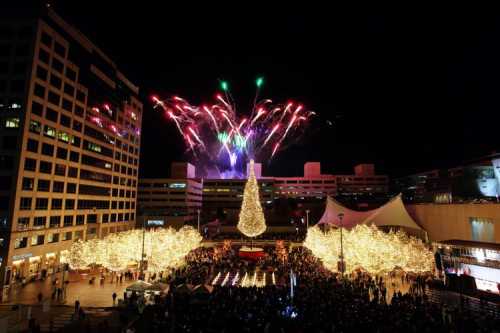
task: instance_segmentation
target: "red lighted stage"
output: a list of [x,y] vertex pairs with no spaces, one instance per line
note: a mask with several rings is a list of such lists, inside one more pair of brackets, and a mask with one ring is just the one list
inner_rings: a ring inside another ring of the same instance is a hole
[[243,259],[249,260],[256,261],[265,256],[264,250],[262,248],[254,247],[252,248],[244,246],[239,250],[239,257]]

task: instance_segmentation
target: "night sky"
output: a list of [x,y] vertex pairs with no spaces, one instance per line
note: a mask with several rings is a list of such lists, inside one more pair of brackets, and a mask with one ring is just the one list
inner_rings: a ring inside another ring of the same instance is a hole
[[386,172],[393,176],[439,167],[453,166],[461,162],[499,149],[498,131],[500,103],[500,18],[470,10],[456,13],[451,10],[419,12],[409,8],[393,16],[390,11],[362,12],[358,9],[290,7],[271,8],[254,2],[248,8],[221,5],[201,8],[193,3],[180,6],[168,1],[121,1],[110,4],[106,1],[53,1],[53,7],[61,16],[81,30],[113,59],[127,76],[140,87],[145,107],[141,153],[141,176],[168,176],[170,161],[186,160],[184,144],[173,125],[153,109],[148,97],[154,92],[162,96],[178,94],[194,102],[202,102],[212,97],[216,91],[218,79],[229,80],[234,97],[243,105],[253,98],[255,77],[262,74],[266,79],[263,95],[275,99],[298,99],[325,119],[334,120],[334,126],[330,127],[320,122],[310,129],[310,135],[295,146],[277,155],[271,164],[264,166],[264,175],[301,175],[304,162],[308,160],[322,161],[324,173],[349,173],[355,163],[374,162],[378,172]]

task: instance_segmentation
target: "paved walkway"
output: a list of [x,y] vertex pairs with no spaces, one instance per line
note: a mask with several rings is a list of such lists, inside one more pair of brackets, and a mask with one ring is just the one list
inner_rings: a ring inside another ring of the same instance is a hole
[[[70,279],[70,283],[67,286],[66,298],[65,302],[50,301],[53,304],[65,304],[73,306],[76,300],[79,300],[82,307],[113,307],[112,296],[114,292],[118,295],[117,299],[123,298],[124,292],[127,286],[133,283],[133,281],[124,281],[121,283],[110,283],[109,279],[101,286],[97,281],[93,284],[89,284],[88,276],[83,276],[79,281],[75,279]],[[53,288],[50,278],[43,281],[38,281],[30,283],[23,287],[19,286],[13,287],[10,292],[8,300],[3,304],[39,304],[37,297],[38,293],[42,293],[44,300],[52,298]]]

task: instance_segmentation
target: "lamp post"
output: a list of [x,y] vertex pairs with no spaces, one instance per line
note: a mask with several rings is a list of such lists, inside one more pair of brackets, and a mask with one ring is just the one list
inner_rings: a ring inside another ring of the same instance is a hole
[[344,276],[344,269],[345,271],[344,264],[343,243],[343,221],[344,213],[340,213],[339,212],[338,217],[340,221],[340,268],[342,276],[343,278]]
[[143,229],[142,246],[141,258],[140,271],[140,278],[138,279],[144,280],[144,259],[145,255],[144,251],[145,243],[145,227],[146,219],[144,216],[143,220],[143,224],[142,229]]
[[309,215],[310,211],[308,208],[306,211],[306,232],[309,227]]
[[200,209],[197,209],[197,229],[199,233],[201,233],[200,230],[200,211],[201,213]]

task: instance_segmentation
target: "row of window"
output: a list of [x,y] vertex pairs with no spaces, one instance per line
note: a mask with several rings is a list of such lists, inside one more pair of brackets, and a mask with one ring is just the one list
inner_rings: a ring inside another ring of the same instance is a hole
[[[80,210],[85,209],[135,209],[135,202],[125,201],[92,200],[80,199],[64,199],[64,210],[71,210],[75,209],[75,203],[76,205],[76,209]],[[20,210],[33,210],[33,198],[29,197],[21,197],[19,207]],[[49,198],[35,198],[35,210],[45,210],[49,209]],[[63,199],[59,198],[52,198],[50,208],[52,210],[63,210]],[[50,183],[45,185],[50,186]]]
[[[78,226],[88,224],[94,224],[98,222],[98,214],[89,214],[87,215],[76,215],[76,217],[72,215],[58,216],[51,216],[48,218],[45,216],[37,216],[33,218],[33,222],[32,229],[37,229],[54,228]],[[122,213],[102,214],[101,221],[103,223],[125,222],[134,221],[135,217],[135,213],[130,213]],[[31,218],[29,217],[19,217],[17,223],[17,230],[22,231],[29,230]],[[47,227],[47,221],[49,222]]]
[[[66,241],[72,239],[72,233],[70,230],[69,232],[57,233],[52,233],[48,235],[47,239],[47,243],[56,243],[60,241]],[[45,244],[45,235],[35,235],[31,237],[30,246],[36,246]],[[28,237],[23,237],[15,239],[14,246],[15,249],[26,248],[28,244]],[[83,239],[83,230],[75,231],[75,240],[79,239]]]

